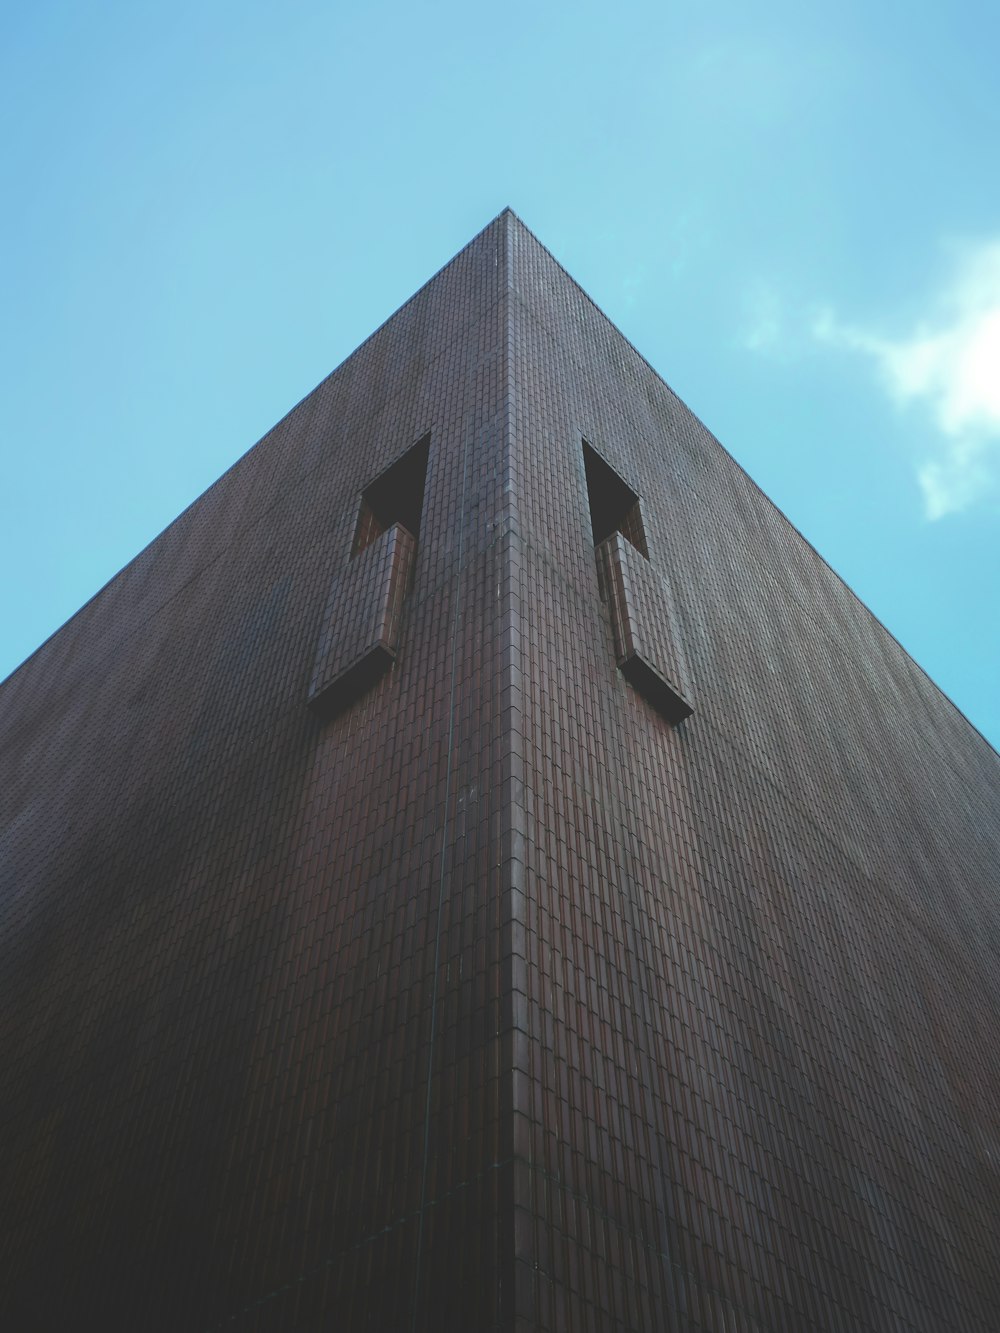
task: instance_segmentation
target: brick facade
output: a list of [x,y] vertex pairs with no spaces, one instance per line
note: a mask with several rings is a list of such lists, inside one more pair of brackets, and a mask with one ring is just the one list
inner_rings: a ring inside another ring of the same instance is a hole
[[[487,1331],[982,1330],[1000,1327],[1000,760],[517,219],[506,211],[5,682],[0,693],[2,852],[0,1303],[9,1327],[28,1330]],[[612,470],[636,505],[598,524],[585,445]],[[379,478],[420,446],[422,504],[394,511]],[[685,703],[672,713],[656,680]]]

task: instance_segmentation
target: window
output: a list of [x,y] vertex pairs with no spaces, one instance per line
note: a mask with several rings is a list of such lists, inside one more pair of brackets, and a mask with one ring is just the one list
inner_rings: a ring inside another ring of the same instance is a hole
[[418,540],[423,503],[430,438],[429,433],[415,444],[394,463],[364,489],[351,552],[352,559],[396,523],[401,524],[414,538]]
[[594,543],[596,547],[617,531],[648,560],[648,552],[640,509],[639,498],[616,472],[584,441],[583,451]]

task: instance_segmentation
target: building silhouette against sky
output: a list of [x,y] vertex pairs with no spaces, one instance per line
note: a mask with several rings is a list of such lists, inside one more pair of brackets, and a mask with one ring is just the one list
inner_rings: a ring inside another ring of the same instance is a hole
[[1000,760],[510,211],[504,212],[23,665],[0,689],[3,911],[0,1296],[7,1328],[30,1330],[396,1330],[738,1331],[983,1330],[1000,1328]]

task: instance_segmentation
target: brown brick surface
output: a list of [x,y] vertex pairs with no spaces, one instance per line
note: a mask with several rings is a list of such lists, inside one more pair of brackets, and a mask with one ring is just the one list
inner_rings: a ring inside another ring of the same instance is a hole
[[[620,1330],[982,1330],[1000,1327],[999,759],[509,211],[496,220],[6,682],[0,694],[3,951],[0,973],[0,1294],[6,1328],[58,1330]],[[586,439],[640,497],[650,586],[669,589],[669,621],[648,631],[698,710],[675,728],[621,677],[609,606],[600,596],[581,442]],[[362,489],[428,433],[426,494],[404,602],[377,561],[386,533],[351,558]],[[389,603],[397,609],[394,666],[332,718],[307,707],[315,672],[366,637]]]

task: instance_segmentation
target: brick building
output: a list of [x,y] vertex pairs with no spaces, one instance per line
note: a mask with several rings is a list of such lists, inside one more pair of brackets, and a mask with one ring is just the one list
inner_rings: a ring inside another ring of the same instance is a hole
[[1000,760],[510,211],[506,210],[8,679],[0,690],[0,833],[2,840],[0,1310],[17,1330],[450,1332],[996,1330],[1000,1325]]

